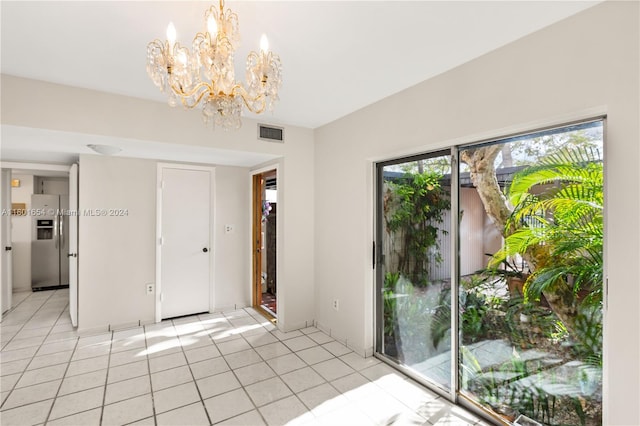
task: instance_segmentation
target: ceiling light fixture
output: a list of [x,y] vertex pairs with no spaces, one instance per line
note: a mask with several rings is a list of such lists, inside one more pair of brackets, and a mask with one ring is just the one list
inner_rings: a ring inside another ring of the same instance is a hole
[[122,151],[122,149],[118,147],[109,145],[93,144],[88,144],[87,147],[91,149],[97,153],[108,156],[114,155]]
[[260,52],[250,52],[247,58],[246,69],[247,87],[236,81],[234,71],[234,54],[240,40],[238,16],[229,9],[224,10],[224,0],[220,0],[218,11],[213,5],[205,13],[206,30],[195,35],[191,51],[176,42],[176,30],[172,22],[167,29],[167,41],[154,40],[147,46],[147,73],[161,92],[168,93],[170,106],[176,106],[179,100],[185,107],[191,109],[202,103],[203,119],[206,124],[216,125],[227,129],[237,129],[241,127],[240,115],[243,105],[250,111],[259,114],[267,109],[272,110],[279,99],[278,92],[282,82],[280,57],[269,50],[267,38],[263,34],[260,43]]

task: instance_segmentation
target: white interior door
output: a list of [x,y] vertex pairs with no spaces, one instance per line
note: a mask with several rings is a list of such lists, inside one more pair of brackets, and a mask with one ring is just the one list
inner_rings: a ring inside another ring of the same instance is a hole
[[1,226],[0,233],[1,244],[0,248],[1,252],[1,285],[0,298],[1,312],[3,313],[10,309],[12,305],[12,266],[11,231],[11,170],[4,168],[1,172],[0,186],[1,202]]
[[161,319],[204,312],[208,312],[210,308],[210,280],[211,276],[210,265],[211,247],[210,242],[211,226],[211,192],[212,170],[166,167],[162,168],[161,196],[160,237],[160,303]]
[[[69,297],[70,309],[69,309],[72,325],[77,328],[78,314],[78,219],[78,215],[68,215],[69,238],[68,247],[69,273]],[[69,210],[72,212],[78,212],[78,165],[74,164],[70,166],[69,175]]]

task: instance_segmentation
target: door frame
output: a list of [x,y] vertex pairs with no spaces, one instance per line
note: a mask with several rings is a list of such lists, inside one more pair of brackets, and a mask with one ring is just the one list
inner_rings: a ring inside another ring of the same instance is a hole
[[[515,126],[495,135],[485,134],[447,141],[441,148],[419,149],[411,153],[400,153],[396,156],[388,156],[370,160],[371,171],[373,178],[369,188],[372,195],[372,216],[374,223],[372,231],[374,245],[373,262],[376,269],[373,274],[374,302],[373,322],[374,326],[373,356],[396,369],[449,401],[466,409],[483,419],[500,424],[505,424],[501,418],[495,416],[477,401],[473,400],[461,391],[460,374],[460,357],[461,345],[458,332],[461,325],[459,315],[460,267],[460,226],[459,219],[460,205],[460,150],[495,143],[501,143],[505,140],[522,135],[531,135],[553,129],[569,128],[574,125],[592,122],[601,121],[603,130],[604,176],[605,216],[607,211],[607,183],[608,122],[607,114],[600,111],[588,111],[584,113],[573,115],[566,120],[536,122],[519,126]],[[451,157],[451,212],[451,247],[449,252],[452,257],[451,268],[451,389],[447,391],[418,375],[410,367],[394,362],[378,351],[382,337],[379,327],[382,323],[380,288],[382,272],[378,266],[383,262],[379,252],[381,225],[379,215],[381,208],[382,166],[412,159],[449,150]],[[608,274],[607,249],[608,245],[607,223],[605,219],[603,242],[603,315],[602,320],[603,332],[602,349],[605,361],[602,371],[606,370],[607,350]],[[606,423],[606,401],[602,401],[603,415],[602,419]],[[606,380],[600,389],[606,392]]]
[[[279,243],[276,246],[276,270],[278,275],[276,303],[277,318],[272,318],[274,321],[282,323],[283,315],[282,292],[281,279],[279,274],[281,262],[282,228],[282,205],[281,176],[279,164],[273,164],[250,171],[250,189],[249,194],[250,204],[250,230],[249,234],[250,260],[251,270],[250,274],[251,278],[249,288],[252,307],[256,308],[259,304],[257,288],[260,284],[259,275],[260,271],[257,271],[255,257],[256,248],[256,228],[258,224],[255,209],[256,195],[254,188],[256,177],[267,172],[275,171],[278,188],[278,213],[276,216],[276,238]],[[262,310],[257,311],[262,313]]]
[[[18,170],[24,174],[30,174],[35,176],[39,173],[50,173],[52,172],[60,176],[69,176],[71,165],[56,164],[50,163],[18,162],[14,161],[2,161],[0,164],[1,170],[8,170],[10,174],[10,179],[13,171]],[[1,291],[9,291],[8,300],[10,302],[9,311],[12,307],[13,277],[13,269],[11,264],[10,266],[10,288],[0,290]],[[8,191],[9,201],[9,209],[11,206],[11,190]],[[13,258],[13,253],[11,253],[11,258]],[[4,252],[4,247],[1,248]],[[11,259],[12,264],[13,259]]]
[[78,284],[78,246],[79,224],[78,204],[79,198],[79,164],[73,163],[69,168],[69,210],[76,213],[68,216],[69,236],[69,240],[67,253],[69,265],[69,309],[71,320],[73,327],[78,327],[78,297],[79,293]]
[[2,168],[1,171],[2,178],[0,179],[1,185],[0,191],[2,199],[1,206],[3,210],[0,233],[2,246],[2,264],[0,280],[1,284],[0,295],[0,315],[11,310],[12,306],[13,279],[13,274],[12,261],[13,263],[11,228],[12,228],[10,212],[12,208],[12,198],[11,185],[12,173],[11,169]]
[[262,199],[261,194],[262,184],[260,184],[260,191],[256,188],[258,181],[262,179],[262,173],[252,174],[251,199],[251,219],[252,223],[251,228],[252,272],[251,274],[252,278],[251,295],[252,307],[258,308],[260,304],[261,294],[258,290],[259,285],[261,288],[262,256],[256,254],[258,250],[261,250],[261,240],[257,238],[258,233],[261,232],[261,220],[257,212],[257,203],[261,203]]
[[[382,347],[384,343],[383,330],[384,325],[383,314],[383,287],[384,279],[383,232],[382,218],[380,214],[383,210],[383,170],[386,166],[442,156],[449,156],[451,165],[451,187],[450,192],[452,213],[458,210],[458,192],[457,188],[459,176],[457,152],[459,146],[453,146],[406,155],[373,162],[372,166],[374,179],[373,184],[373,216],[374,224],[373,231],[374,251],[373,256],[374,276],[374,357],[399,370],[409,377],[451,402],[456,403],[458,395],[457,391],[458,383],[457,368],[452,368],[449,389],[424,376],[417,374],[412,368],[396,362],[383,353]],[[451,359],[451,365],[457,365],[458,349],[457,331],[458,325],[458,281],[459,259],[458,254],[459,246],[457,214],[451,214],[449,226],[450,230],[451,245],[449,253],[442,253],[451,257],[450,261],[451,289],[451,321],[452,326],[450,331],[451,345],[450,349]]]
[[[215,233],[216,226],[215,201],[215,167],[178,163],[157,162],[157,169],[156,194],[156,281],[154,287],[155,311],[155,322],[158,323],[162,321],[162,247],[161,243],[162,231],[162,178],[164,169],[175,169],[195,171],[204,171],[209,172],[210,180],[210,195],[209,212],[210,216],[209,225],[209,272],[209,312],[212,312],[214,308],[215,270],[215,248],[216,244]],[[187,213],[188,206],[184,209]]]

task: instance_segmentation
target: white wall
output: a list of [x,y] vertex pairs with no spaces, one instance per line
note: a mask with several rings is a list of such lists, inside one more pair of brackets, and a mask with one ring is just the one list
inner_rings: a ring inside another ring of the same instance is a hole
[[[249,170],[245,168],[217,166],[215,172],[216,186],[214,218],[215,222],[215,281],[214,296],[215,310],[231,310],[237,307],[251,306],[250,263],[250,230],[249,175]],[[233,232],[225,233],[225,225],[233,225]]]
[[[321,325],[359,350],[371,352],[373,345],[373,272],[371,266],[371,242],[373,238],[372,161],[501,136],[514,131],[534,130],[544,125],[555,124],[604,112],[608,115],[606,135],[606,264],[609,279],[608,302],[605,324],[604,424],[640,424],[639,402],[640,398],[640,288],[638,284],[640,249],[640,218],[639,125],[639,2],[606,2],[540,31],[316,130],[315,181],[315,274],[316,316]],[[331,300],[340,297],[340,311],[331,310]]]
[[[277,256],[276,263],[277,273],[278,327],[285,332],[313,325],[315,321],[314,296],[314,249],[313,245],[314,231],[314,209],[315,197],[308,178],[313,175],[314,166],[313,153],[313,146],[309,147],[304,144],[290,147],[290,154],[278,160],[259,165],[251,170],[253,174],[277,168],[278,200],[277,229]],[[289,131],[287,137],[291,136]]]
[[69,179],[66,177],[40,177],[36,176],[34,180],[34,193],[41,194],[64,195],[69,195]]
[[[155,314],[155,304],[153,295],[146,295],[145,284],[155,282],[156,165],[155,161],[88,155],[81,155],[79,166],[79,296],[78,325],[79,331],[110,327],[115,328],[145,322],[153,322]],[[89,209],[128,209],[128,215],[121,217],[91,216],[81,213]]]
[[[12,216],[11,220],[12,226],[12,257],[13,265],[12,269],[13,273],[13,292],[31,291],[31,240],[32,216]],[[30,175],[13,174],[12,179],[20,179],[20,187],[12,188],[12,203],[24,203],[29,210],[31,206],[31,198],[34,188],[34,177]]]
[[[126,217],[95,217],[80,215],[79,327],[81,331],[107,327],[116,328],[133,324],[154,322],[155,313],[155,297],[144,292],[146,283],[155,283],[156,191],[157,162],[150,160],[84,155],[80,157],[80,213],[87,209],[120,208],[129,210]],[[249,224],[248,168],[215,166],[215,203],[213,215],[215,227],[214,268],[214,310],[233,309],[250,305]],[[224,224],[234,224],[234,231],[228,234],[224,232]]]
[[284,157],[279,168],[278,189],[278,243],[280,248],[281,260],[278,264],[278,297],[279,311],[278,316],[280,328],[286,331],[313,325],[315,319],[314,298],[314,219],[315,215],[314,206],[316,198],[313,190],[314,158],[313,148],[309,151],[306,145],[290,147],[294,155]]
[[[244,118],[240,131],[226,132],[219,129],[214,131],[203,125],[200,110],[185,111],[179,108],[171,109],[163,102],[156,102],[110,94],[5,75],[1,75],[2,91],[2,124],[84,134],[186,145],[271,154],[281,157],[280,198],[289,200],[286,207],[279,206],[279,215],[284,222],[281,250],[281,267],[279,271],[279,289],[288,302],[279,318],[279,327],[287,330],[302,327],[314,320],[313,297],[313,219],[314,213],[313,174],[313,130],[285,125],[285,144],[258,141],[255,120]],[[127,305],[123,318],[129,320],[135,317],[137,306]],[[96,319],[86,324],[80,323],[80,328],[106,325]],[[250,186],[247,179],[244,190],[248,201]],[[119,156],[126,156],[126,140],[122,140],[123,151]],[[244,291],[250,291],[250,282],[246,281]],[[241,279],[250,279],[247,271]],[[248,218],[244,226],[248,228],[250,224]],[[80,296],[80,311],[84,299]],[[251,255],[247,247],[246,259]],[[239,225],[236,232],[243,232]],[[92,190],[85,186],[87,194]],[[142,183],[133,182],[136,187]]]

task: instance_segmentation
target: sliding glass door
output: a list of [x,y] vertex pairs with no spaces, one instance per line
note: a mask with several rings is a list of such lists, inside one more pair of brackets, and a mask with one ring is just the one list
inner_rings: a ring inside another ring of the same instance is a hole
[[378,164],[378,233],[377,262],[379,328],[378,326],[378,352],[393,362],[407,367],[444,390],[452,389],[451,358],[451,274],[452,270],[451,245],[451,157],[449,151]]
[[377,354],[455,401],[481,409],[487,416],[522,425],[566,425],[601,424],[602,406],[603,215],[604,197],[603,120],[598,120],[455,148],[450,151],[383,162],[377,165],[377,236],[376,241],[377,295]]

